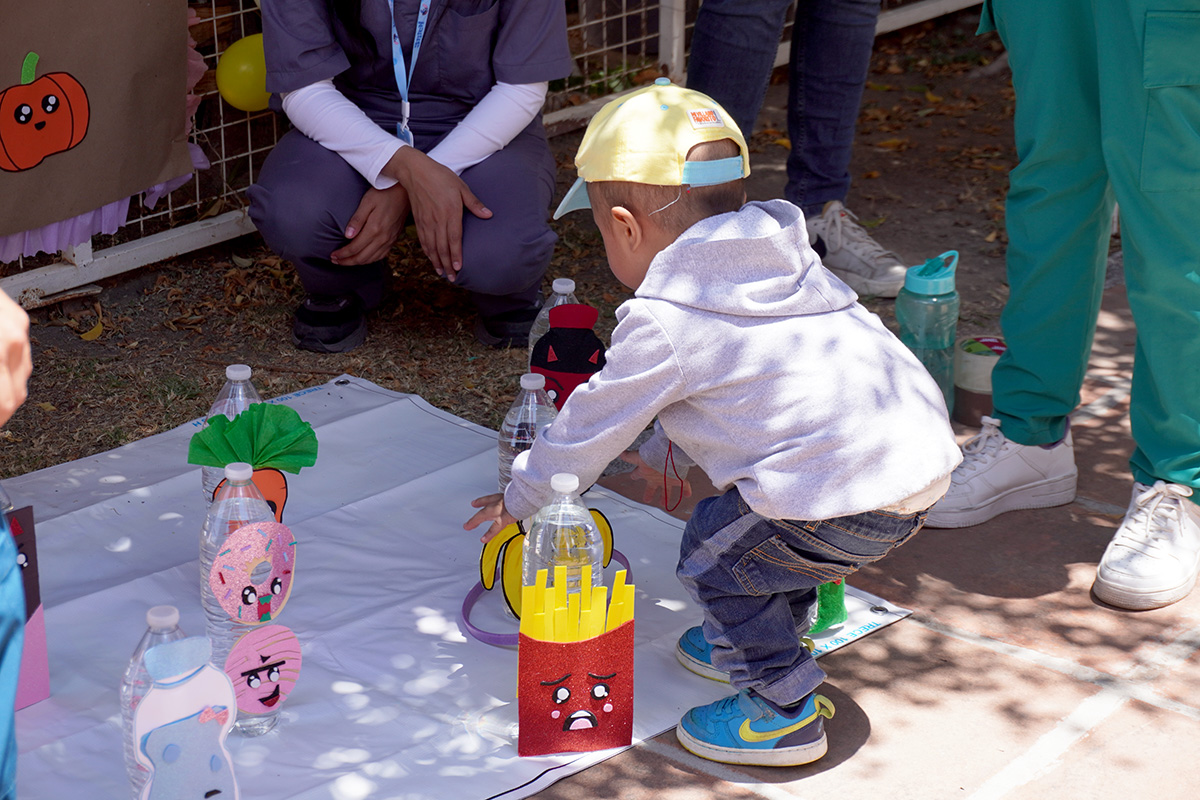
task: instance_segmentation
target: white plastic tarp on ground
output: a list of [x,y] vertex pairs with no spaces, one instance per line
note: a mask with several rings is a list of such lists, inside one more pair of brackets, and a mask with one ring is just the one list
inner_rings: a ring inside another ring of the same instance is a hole
[[[295,586],[276,623],[292,628],[302,642],[303,670],[274,731],[257,739],[228,739],[243,799],[521,798],[618,751],[520,759],[515,752],[517,651],[484,644],[465,634],[458,620],[463,599],[478,579],[479,533],[463,531],[471,499],[496,489],[496,433],[437,410],[416,396],[393,393],[364,380],[346,376],[277,400],[295,408],[318,431],[318,464],[288,477],[290,493],[283,518],[297,537]],[[146,608],[162,603],[177,605],[186,634],[204,634],[199,594],[198,537],[204,515],[199,469],[186,463],[187,444],[198,422],[99,455],[5,481],[16,506],[34,505],[51,674],[52,697],[18,712],[19,795],[23,800],[127,797],[117,690],[130,654],[143,632]],[[611,520],[617,548],[629,558],[637,586],[634,742],[673,728],[685,709],[728,695],[728,687],[685,672],[673,656],[677,636],[701,618],[673,575],[683,522],[596,486],[584,498]],[[907,615],[907,611],[852,589],[847,594],[852,619],[817,643],[827,651]],[[488,592],[476,606],[471,622],[489,631],[513,632],[516,623],[504,615],[498,592]]]

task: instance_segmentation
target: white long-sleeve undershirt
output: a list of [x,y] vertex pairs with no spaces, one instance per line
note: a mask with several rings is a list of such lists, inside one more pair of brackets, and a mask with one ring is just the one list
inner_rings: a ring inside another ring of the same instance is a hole
[[[397,182],[381,172],[400,147],[409,146],[383,129],[335,87],[331,80],[323,80],[282,95],[283,110],[298,130],[328,149],[339,154],[376,189],[387,189]],[[509,84],[498,82],[428,155],[457,174],[482,161],[505,146],[541,112],[549,83]]]

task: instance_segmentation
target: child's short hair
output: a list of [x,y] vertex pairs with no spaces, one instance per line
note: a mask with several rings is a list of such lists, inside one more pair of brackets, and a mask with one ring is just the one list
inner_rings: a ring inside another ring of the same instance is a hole
[[[622,181],[599,181],[588,184],[589,197],[594,207],[606,207],[623,206],[639,217],[651,219],[660,229],[678,235],[702,219],[724,213],[737,211],[745,200],[744,179],[738,178],[718,184],[702,186],[668,186]],[[731,138],[695,144],[687,154],[687,161],[713,161],[739,156],[739,146]]]
[[609,102],[591,119],[575,158],[579,177],[555,212],[555,219],[572,210],[590,207],[588,187],[608,206],[622,205],[667,230],[679,233],[700,219],[740,208],[744,197],[743,179],[749,174],[749,157],[744,137],[726,111],[705,94],[674,85],[666,78]]

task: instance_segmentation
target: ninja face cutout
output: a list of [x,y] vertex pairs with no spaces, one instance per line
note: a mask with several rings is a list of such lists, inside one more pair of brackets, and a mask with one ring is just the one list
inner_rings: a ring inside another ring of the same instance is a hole
[[519,643],[518,698],[519,720],[518,753],[523,756],[592,751],[630,745],[632,738],[633,704],[633,622],[627,622],[614,630],[584,641],[564,643],[537,640],[522,634]]
[[224,666],[226,675],[233,684],[237,700],[238,710],[246,714],[261,715],[277,710],[295,685],[301,666],[301,653],[299,641],[291,630],[281,625],[267,625],[243,635],[231,650]]
[[36,542],[34,533],[33,506],[27,506],[9,513],[9,525],[17,551],[17,563],[20,568],[24,587],[26,618],[26,623],[41,604]]
[[293,580],[296,541],[288,527],[276,522],[248,524],[230,534],[214,561],[209,574],[209,585],[217,601],[235,622],[246,625],[257,625],[270,621],[281,612],[289,596]]
[[559,411],[571,393],[605,365],[605,347],[593,330],[599,314],[598,309],[582,304],[565,304],[551,308],[549,314],[550,330],[538,340],[532,351],[530,371],[545,376],[547,392]]

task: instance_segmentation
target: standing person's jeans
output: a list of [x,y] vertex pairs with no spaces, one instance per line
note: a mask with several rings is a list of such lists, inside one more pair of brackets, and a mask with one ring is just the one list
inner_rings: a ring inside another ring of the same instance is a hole
[[[850,184],[849,165],[857,118],[872,51],[881,0],[799,0],[792,32],[789,75],[788,129],[792,147],[787,163],[788,181],[784,196],[809,215],[818,214],[828,200],[844,201]],[[688,67],[688,86],[711,96],[733,116],[748,140],[766,93],[787,11],[794,0],[703,0],[695,24]]]
[[723,494],[698,503],[684,531],[677,577],[704,611],[703,633],[713,647],[712,662],[717,669],[728,672],[735,689],[750,689],[778,705],[794,703],[813,691],[826,677],[802,642],[797,628],[805,625],[819,585],[846,577],[864,565],[878,560],[919,531],[927,511],[906,514],[876,511],[822,521],[769,520],[750,510],[735,487]]

